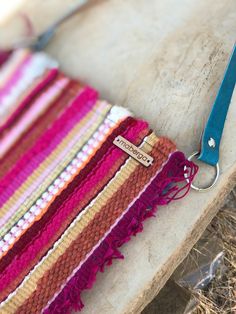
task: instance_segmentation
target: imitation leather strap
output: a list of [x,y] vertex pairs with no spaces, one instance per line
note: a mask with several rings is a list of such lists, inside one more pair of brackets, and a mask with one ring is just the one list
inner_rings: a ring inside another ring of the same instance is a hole
[[219,159],[219,149],[225,122],[234,89],[236,81],[236,45],[235,45],[228,65],[226,70],[220,87],[207,122],[202,136],[201,143],[201,150],[198,159],[210,165],[214,166],[218,163]]

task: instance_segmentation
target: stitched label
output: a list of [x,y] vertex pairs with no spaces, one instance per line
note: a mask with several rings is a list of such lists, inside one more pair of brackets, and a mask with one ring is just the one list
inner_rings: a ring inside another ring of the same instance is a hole
[[123,137],[122,136],[118,136],[114,139],[113,143],[118,147],[128,154],[133,158],[138,161],[142,164],[147,167],[151,165],[153,162],[153,157],[152,157],[143,151],[138,147],[133,144]]

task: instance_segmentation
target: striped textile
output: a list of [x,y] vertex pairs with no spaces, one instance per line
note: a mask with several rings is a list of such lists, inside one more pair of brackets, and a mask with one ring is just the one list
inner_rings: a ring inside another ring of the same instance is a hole
[[[156,136],[150,129],[146,121],[135,119],[127,109],[111,105],[105,101],[99,99],[96,91],[89,87],[69,78],[59,71],[56,62],[43,53],[32,53],[26,50],[20,50],[12,53],[0,54],[0,256],[0,313],[10,314],[15,313],[70,313],[71,309],[80,310],[83,306],[80,296],[82,291],[91,287],[98,271],[110,264],[113,258],[123,258],[118,248],[132,236],[141,231],[143,220],[153,215],[158,205],[163,205],[186,194],[197,169],[195,165],[187,160],[169,139]],[[154,161],[151,166],[145,167],[115,145],[113,141],[119,134],[153,157]]]

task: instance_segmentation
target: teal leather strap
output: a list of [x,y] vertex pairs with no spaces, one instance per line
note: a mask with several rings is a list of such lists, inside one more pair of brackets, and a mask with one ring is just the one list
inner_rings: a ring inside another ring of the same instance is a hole
[[200,153],[198,159],[208,164],[214,166],[218,164],[219,158],[219,153],[220,143],[227,114],[228,110],[230,104],[236,81],[236,45],[234,45],[234,48],[222,82],[214,103],[209,117],[202,135],[201,144],[201,148]]

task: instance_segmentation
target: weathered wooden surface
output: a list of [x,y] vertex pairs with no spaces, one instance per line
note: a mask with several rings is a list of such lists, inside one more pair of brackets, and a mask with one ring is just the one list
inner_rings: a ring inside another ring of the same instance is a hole
[[[150,121],[152,127],[161,135],[167,135],[175,141],[180,149],[189,154],[197,148],[202,129],[214,99],[235,39],[236,29],[236,0],[183,0],[179,1],[171,0],[164,1],[158,0],[102,0],[95,3],[65,24],[47,50],[60,61],[63,69],[73,76],[81,78],[101,91],[101,96],[113,102],[129,107],[138,115]],[[212,218],[227,193],[235,182],[236,172],[236,134],[235,130],[236,114],[236,95],[234,95],[228,116],[221,149],[221,176],[218,185],[210,192],[201,194],[193,192],[185,199],[159,209],[156,218],[145,222],[145,230],[121,249],[127,259],[116,262],[103,274],[98,274],[98,279],[93,289],[84,294],[85,307],[84,313],[93,314],[97,313],[110,314],[139,313],[160,289],[176,267],[186,255]],[[32,1],[27,0],[21,6],[21,10],[29,15],[37,32],[43,29],[54,19],[77,1],[50,0],[46,1],[36,0]],[[0,43],[6,43],[23,33],[23,22],[19,19],[9,18],[5,24],[9,27],[0,29]]]

